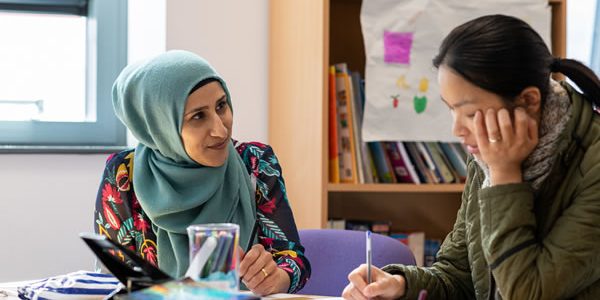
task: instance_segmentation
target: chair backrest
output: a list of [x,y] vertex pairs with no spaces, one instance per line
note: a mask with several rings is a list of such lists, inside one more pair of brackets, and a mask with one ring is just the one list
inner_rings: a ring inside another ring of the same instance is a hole
[[[348,283],[347,275],[355,268],[366,262],[366,251],[365,232],[359,231],[324,229],[317,229],[313,230],[299,230],[301,243],[305,248],[305,254],[310,262],[312,273],[310,279],[299,293],[309,295],[340,296],[344,288]],[[384,235],[372,234],[372,264],[380,268],[388,264],[395,263],[409,265],[415,265],[415,259],[409,248],[399,241]]]

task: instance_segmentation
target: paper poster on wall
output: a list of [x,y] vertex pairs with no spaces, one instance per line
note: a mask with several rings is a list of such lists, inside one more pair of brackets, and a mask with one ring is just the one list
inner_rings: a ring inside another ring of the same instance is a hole
[[432,65],[432,59],[436,54],[443,38],[455,27],[471,19],[488,14],[500,14],[511,15],[522,19],[531,25],[544,39],[547,45],[551,45],[550,40],[551,12],[547,0],[363,0],[361,11],[361,23],[365,43],[366,61],[365,79],[366,85],[366,99],[362,135],[365,141],[439,141],[452,142],[457,140],[451,134],[452,123],[451,114],[446,106],[440,99],[437,81],[437,72]]

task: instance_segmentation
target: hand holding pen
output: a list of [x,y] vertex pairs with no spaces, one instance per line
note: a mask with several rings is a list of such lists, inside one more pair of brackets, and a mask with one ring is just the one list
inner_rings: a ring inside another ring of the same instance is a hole
[[370,267],[371,273],[371,283],[368,283],[367,273],[367,264],[363,264],[351,272],[348,276],[350,282],[345,288],[342,294],[343,299],[348,299],[365,300],[369,298],[386,299],[395,299],[404,295],[406,290],[406,285],[405,278],[400,275],[392,275],[374,266]]

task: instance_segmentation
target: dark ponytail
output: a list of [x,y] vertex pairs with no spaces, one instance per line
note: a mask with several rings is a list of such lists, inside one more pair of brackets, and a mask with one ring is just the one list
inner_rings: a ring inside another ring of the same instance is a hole
[[555,59],[539,34],[523,21],[514,17],[502,15],[489,15],[474,19],[455,28],[447,35],[440,46],[438,55],[433,59],[433,64],[437,69],[441,65],[445,65],[456,72],[468,81],[481,88],[501,96],[506,102],[511,103],[526,87],[533,86],[539,88],[544,102],[549,90],[549,80],[551,72],[559,72],[564,74],[580,87],[588,99],[600,106],[600,82],[594,72],[577,61],[569,59]]
[[592,70],[583,64],[573,59],[567,59],[555,58],[550,67],[552,72],[560,72],[573,81],[582,91],[586,97],[593,102],[596,106],[600,107],[600,80]]

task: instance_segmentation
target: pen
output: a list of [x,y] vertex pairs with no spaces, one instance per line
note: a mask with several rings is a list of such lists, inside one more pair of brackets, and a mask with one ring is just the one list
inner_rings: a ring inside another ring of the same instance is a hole
[[372,260],[371,241],[371,233],[370,231],[366,231],[366,251],[367,271],[367,283],[370,284],[371,282],[371,270]]

